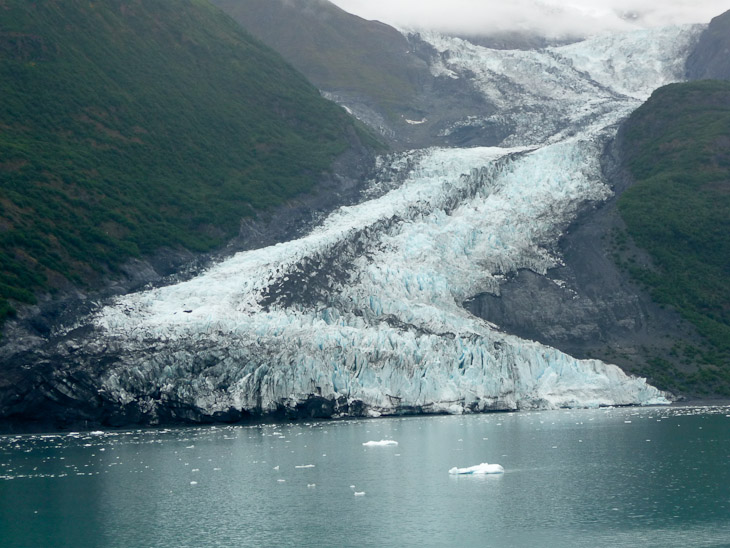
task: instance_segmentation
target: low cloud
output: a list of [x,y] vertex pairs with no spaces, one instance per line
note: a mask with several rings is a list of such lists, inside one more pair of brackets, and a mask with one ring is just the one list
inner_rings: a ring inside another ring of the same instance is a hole
[[586,36],[605,32],[686,23],[707,23],[713,17],[722,13],[730,8],[728,0],[543,0],[428,0],[331,0],[347,11],[368,19],[376,19],[398,27],[431,29],[450,33],[480,35],[498,32],[527,31],[549,37]]

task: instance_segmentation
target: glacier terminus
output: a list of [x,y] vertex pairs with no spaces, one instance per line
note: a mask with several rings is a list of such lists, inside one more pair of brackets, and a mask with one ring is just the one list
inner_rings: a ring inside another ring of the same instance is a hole
[[691,25],[600,36],[570,45],[528,51],[487,49],[460,39],[427,33],[420,36],[433,47],[432,73],[439,78],[461,79],[499,108],[497,114],[465,117],[458,126],[509,126],[512,132],[498,147],[434,148],[389,154],[379,159],[376,174],[359,204],[339,208],[302,238],[236,254],[189,280],[116,298],[63,330],[70,337],[59,350],[65,365],[55,376],[69,379],[65,398],[89,400],[96,416],[113,423],[116,417],[149,424],[170,420],[228,420],[250,415],[367,416],[407,413],[456,413],[519,409],[667,403],[667,396],[641,379],[628,376],[616,366],[596,360],[579,360],[550,347],[511,335],[466,311],[461,303],[480,292],[498,293],[505,277],[523,268],[543,274],[561,262],[556,243],[579,212],[613,195],[601,172],[600,157],[620,122],[660,86],[683,79],[685,55],[703,27]]

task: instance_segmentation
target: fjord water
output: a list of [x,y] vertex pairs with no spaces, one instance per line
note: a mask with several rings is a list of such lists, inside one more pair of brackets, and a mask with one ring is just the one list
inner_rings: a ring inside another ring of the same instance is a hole
[[[704,408],[625,408],[291,423],[0,437],[0,544],[5,547],[34,546],[186,547],[213,546],[721,546],[730,545],[730,407]],[[506,469],[502,475],[449,476],[449,468],[471,466],[482,462],[499,463]],[[398,445],[367,447],[362,443],[384,439],[398,440]]]

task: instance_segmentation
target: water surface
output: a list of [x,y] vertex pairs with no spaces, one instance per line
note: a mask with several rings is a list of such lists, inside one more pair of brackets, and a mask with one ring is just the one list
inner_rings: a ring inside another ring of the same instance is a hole
[[[191,547],[206,546],[689,546],[730,546],[730,407],[697,408],[631,408],[457,416],[415,417],[321,422],[14,436],[0,437],[0,538],[4,547],[31,546]],[[506,473],[494,476],[450,476],[447,470],[484,462],[502,464]],[[366,447],[362,443],[384,439],[398,440],[398,446]]]

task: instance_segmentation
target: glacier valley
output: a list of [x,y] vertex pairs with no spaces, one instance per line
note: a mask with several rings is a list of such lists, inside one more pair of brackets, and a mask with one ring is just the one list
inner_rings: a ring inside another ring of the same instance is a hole
[[61,332],[68,336],[59,352],[66,366],[55,374],[69,379],[65,398],[79,399],[79,379],[99,416],[153,423],[168,420],[213,420],[274,413],[314,416],[372,416],[413,412],[456,413],[495,410],[667,403],[666,395],[639,378],[626,376],[618,367],[596,360],[579,360],[548,346],[513,336],[465,311],[461,303],[480,292],[498,294],[504,277],[523,268],[543,274],[561,262],[556,243],[581,210],[606,200],[613,193],[601,174],[600,158],[618,123],[660,86],[683,79],[685,55],[703,26],[683,26],[597,37],[575,44],[536,51],[490,50],[456,38],[424,33],[419,36],[434,48],[431,70],[437,78],[462,79],[500,109],[495,115],[464,117],[459,127],[511,127],[510,136],[496,148],[429,148],[384,156],[360,204],[339,208],[303,238],[264,248],[241,252],[189,280],[117,298]]

